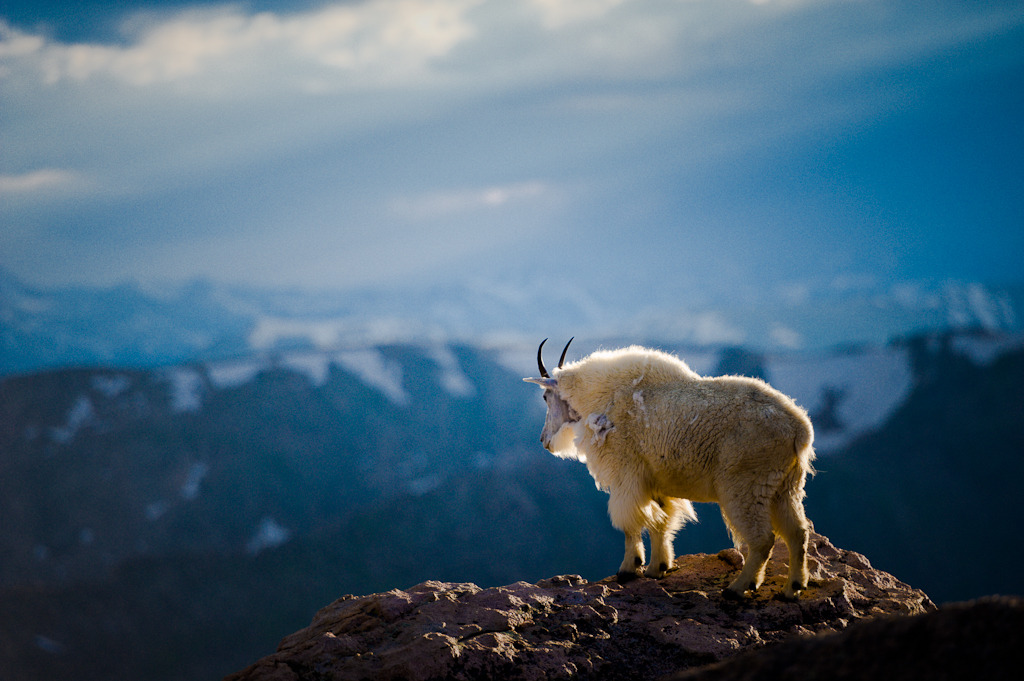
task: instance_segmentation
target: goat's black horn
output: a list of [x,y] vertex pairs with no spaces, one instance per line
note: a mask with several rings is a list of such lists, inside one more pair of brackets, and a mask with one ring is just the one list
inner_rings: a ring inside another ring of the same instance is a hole
[[538,349],[537,358],[540,374],[542,378],[550,378],[549,374],[544,365],[542,357],[542,350],[545,343],[547,339],[544,339],[541,343]]
[[567,351],[574,337],[572,337],[566,345],[561,354],[561,356],[558,364],[558,368],[561,369],[564,363]]

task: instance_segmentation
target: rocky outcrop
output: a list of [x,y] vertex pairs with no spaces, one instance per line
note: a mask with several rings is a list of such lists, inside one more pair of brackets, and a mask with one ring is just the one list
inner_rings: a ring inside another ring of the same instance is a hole
[[383,679],[427,680],[432,679],[622,679],[651,678],[716,663],[744,651],[795,638],[842,631],[855,621],[887,615],[914,615],[937,610],[927,595],[872,567],[864,555],[836,548],[824,536],[813,534],[808,552],[813,583],[796,603],[777,599],[787,573],[784,544],[777,545],[769,564],[767,580],[754,598],[740,602],[724,599],[720,593],[742,561],[740,553],[731,548],[716,555],[700,554],[679,557],[676,568],[662,580],[640,579],[620,585],[613,577],[593,583],[573,575],[486,589],[467,583],[424,582],[412,588],[359,597],[345,596],[318,612],[309,626],[283,639],[276,653],[229,677],[230,681],[287,681]]
[[662,681],[756,681],[760,679],[828,679],[832,681],[862,681],[869,678],[890,681],[1018,681],[1024,668],[1024,600],[1016,597],[996,597],[992,596],[965,603],[956,603],[924,614],[908,617],[878,617],[857,622],[841,633],[819,636],[794,637],[775,646],[745,651],[722,662],[678,673]]

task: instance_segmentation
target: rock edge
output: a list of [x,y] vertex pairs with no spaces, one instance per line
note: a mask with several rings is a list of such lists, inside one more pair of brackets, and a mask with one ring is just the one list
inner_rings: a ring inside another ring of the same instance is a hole
[[357,597],[345,596],[317,612],[309,626],[281,640],[277,652],[232,675],[227,681],[353,681],[365,679],[424,681],[435,679],[599,679],[612,681],[664,675],[720,662],[741,652],[793,638],[842,631],[855,621],[887,615],[914,615],[937,610],[927,595],[872,567],[864,555],[836,548],[824,535],[812,534],[807,555],[813,582],[796,603],[777,599],[787,575],[785,544],[778,543],[769,562],[767,579],[754,598],[740,602],[724,599],[720,593],[743,559],[731,548],[714,555],[697,554],[678,557],[675,568],[662,580],[640,579],[621,585],[613,577],[592,583],[576,575],[557,576],[534,584],[523,582],[485,589],[470,583],[425,582],[408,589]]

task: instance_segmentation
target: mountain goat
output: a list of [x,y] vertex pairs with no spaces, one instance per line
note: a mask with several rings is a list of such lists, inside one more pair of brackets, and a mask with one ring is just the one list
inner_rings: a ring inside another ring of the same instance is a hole
[[584,462],[599,488],[609,492],[609,514],[613,525],[625,533],[625,555],[617,574],[621,581],[638,576],[644,563],[643,529],[649,530],[652,556],[644,575],[660,579],[673,566],[673,535],[687,521],[696,519],[691,502],[717,502],[734,543],[744,553],[744,568],[723,593],[728,597],[740,597],[762,584],[776,532],[784,538],[789,550],[789,578],[782,596],[793,600],[808,584],[806,555],[809,527],[802,504],[806,474],[813,473],[813,428],[807,414],[794,401],[758,379],[737,376],[701,377],[674,355],[637,346],[596,353],[563,367],[567,345],[552,376],[544,367],[542,342],[537,354],[541,377],[523,379],[542,386],[548,411],[541,437],[543,446],[557,456]]

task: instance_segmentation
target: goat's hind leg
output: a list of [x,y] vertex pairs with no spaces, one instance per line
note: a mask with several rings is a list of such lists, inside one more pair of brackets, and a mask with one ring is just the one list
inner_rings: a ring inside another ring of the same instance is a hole
[[788,495],[782,495],[772,505],[772,524],[786,542],[789,552],[789,574],[787,583],[782,593],[783,598],[793,600],[797,598],[800,592],[808,586],[809,580],[806,555],[809,535],[809,527],[801,502]]
[[744,565],[739,574],[723,592],[723,596],[730,598],[742,598],[747,590],[754,591],[764,582],[767,563],[771,553],[775,538],[768,515],[767,510],[754,507],[743,509],[744,513],[727,512],[723,506],[723,514],[728,515],[730,525],[746,546]]

